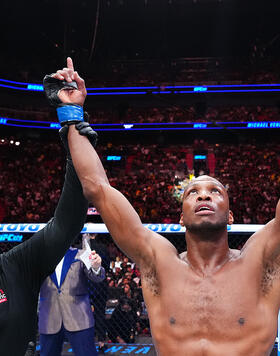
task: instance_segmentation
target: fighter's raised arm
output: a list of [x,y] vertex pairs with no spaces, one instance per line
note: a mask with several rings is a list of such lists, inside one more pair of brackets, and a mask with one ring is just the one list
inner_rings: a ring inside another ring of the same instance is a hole
[[[104,169],[97,153],[86,137],[81,136],[82,130],[77,131],[76,127],[85,126],[85,129],[92,130],[87,123],[82,122],[75,125],[70,125],[68,137],[68,142],[73,162],[83,188],[85,197],[96,207],[114,240],[123,251],[137,262],[141,267],[141,261],[154,258],[154,252],[159,244],[165,244],[175,250],[170,243],[159,235],[144,228],[137,213],[125,197],[110,185]],[[84,102],[86,94],[85,83],[74,70],[71,58],[67,62],[68,67],[56,73],[54,78],[70,82],[73,80],[77,83],[77,90],[62,90],[59,94],[60,99],[69,106],[70,103],[76,104],[82,106]],[[67,121],[59,121],[64,125]]]
[[263,261],[264,265],[270,264],[272,269],[276,268],[279,264],[278,259],[279,261],[280,255],[280,202],[279,200],[276,209],[275,214],[275,218],[269,222],[262,228],[255,233],[251,237],[247,242],[244,249],[253,249],[256,245],[256,248],[262,250]]
[[68,141],[72,157],[75,167],[83,188],[85,197],[95,206],[101,215],[103,220],[115,241],[121,249],[139,264],[141,264],[141,258],[149,256],[152,258],[153,253],[152,248],[152,239],[156,237],[148,230],[142,226],[140,219],[136,212],[126,198],[118,191],[110,186],[101,162],[97,154],[89,144],[87,139],[80,136],[72,124],[69,131]]

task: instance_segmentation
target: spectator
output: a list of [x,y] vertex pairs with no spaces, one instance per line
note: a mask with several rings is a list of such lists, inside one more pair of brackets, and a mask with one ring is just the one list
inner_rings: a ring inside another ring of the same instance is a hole
[[119,304],[113,312],[108,324],[108,335],[112,342],[125,343],[135,343],[135,338],[136,326],[138,319],[136,312],[133,310],[132,301],[126,298],[122,298]]

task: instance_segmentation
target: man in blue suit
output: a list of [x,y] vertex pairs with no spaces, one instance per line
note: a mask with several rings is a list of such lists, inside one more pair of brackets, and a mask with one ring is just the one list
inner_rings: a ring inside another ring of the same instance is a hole
[[74,248],[70,248],[57,266],[54,272],[46,279],[42,285],[40,293],[39,316],[39,330],[40,334],[41,356],[60,356],[65,335],[70,342],[76,356],[97,356],[94,340],[94,320],[89,299],[88,290],[88,279],[97,282],[101,282],[105,277],[105,271],[101,264],[101,257],[94,251],[87,255],[89,261],[89,270],[81,260],[86,249],[81,250]]

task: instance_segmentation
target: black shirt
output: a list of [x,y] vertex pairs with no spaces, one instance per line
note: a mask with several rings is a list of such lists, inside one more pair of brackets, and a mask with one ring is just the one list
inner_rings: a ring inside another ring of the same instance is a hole
[[64,255],[72,242],[82,229],[85,219],[88,204],[83,195],[82,188],[75,171],[71,160],[68,160],[67,165],[64,187],[57,207],[53,218],[48,223],[44,229],[33,235],[30,239],[7,252],[0,255],[0,356],[24,356],[29,341],[35,341],[37,325],[37,305],[40,287],[45,278],[52,273],[56,266]]

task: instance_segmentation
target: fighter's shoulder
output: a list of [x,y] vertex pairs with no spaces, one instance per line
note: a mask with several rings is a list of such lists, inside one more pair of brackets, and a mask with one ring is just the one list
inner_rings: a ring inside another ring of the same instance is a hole
[[273,219],[270,221],[265,225],[259,227],[257,231],[253,234],[251,236],[246,242],[242,250],[253,249],[258,248],[262,248],[268,241],[272,241],[276,235],[277,239],[280,234],[280,229],[278,225],[278,223],[276,223],[275,219]]
[[267,241],[267,236],[271,234],[269,226],[264,226],[251,235],[244,244],[241,250],[241,255],[244,255],[252,253],[251,252],[256,255],[257,250],[261,253],[262,253],[264,248]]
[[157,233],[150,230],[146,229],[144,243],[141,248],[138,252],[139,256],[139,260],[140,260],[142,265],[150,264],[152,260],[154,264],[158,263],[161,260],[171,256],[172,255],[176,255],[178,254],[177,250],[173,244],[169,240],[163,236]]
[[159,248],[161,252],[165,252],[165,251],[169,253],[171,252],[175,252],[177,255],[177,250],[173,244],[165,237],[155,232],[153,232],[151,231],[149,235],[152,246],[158,250]]

